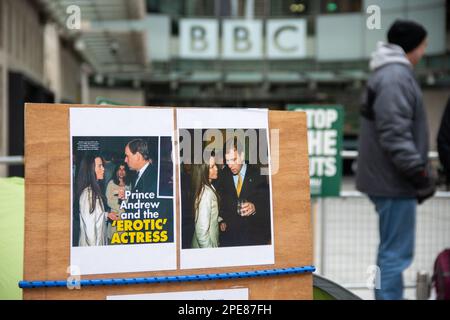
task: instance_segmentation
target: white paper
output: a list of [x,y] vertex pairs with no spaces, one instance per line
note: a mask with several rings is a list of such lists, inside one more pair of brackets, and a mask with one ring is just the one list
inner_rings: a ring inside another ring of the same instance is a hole
[[[271,240],[269,245],[253,245],[233,246],[210,248],[183,248],[181,243],[180,265],[181,269],[224,267],[256,265],[268,265],[275,264],[274,251],[273,217],[272,200],[271,177],[269,174],[270,220],[270,226]],[[269,143],[268,132],[269,134],[268,121],[268,110],[264,109],[214,109],[177,109],[177,119],[178,135],[180,135],[180,130],[189,129],[265,129],[267,133],[267,143]],[[182,216],[183,214],[183,205],[180,199],[180,210]],[[180,222],[180,232],[183,237],[182,224]],[[180,187],[179,194],[182,195],[182,187],[180,182]],[[178,146],[178,156],[180,153],[180,143]],[[270,151],[269,153],[269,173],[270,171]],[[181,169],[180,172],[179,181],[181,181]],[[269,144],[266,149],[270,150]]]
[[107,300],[249,300],[249,292],[248,288],[239,288],[237,289],[211,290],[191,291],[175,292],[155,293],[147,294],[125,295],[121,295],[107,296]]
[[[77,181],[75,174],[74,166],[80,163],[80,159],[74,159],[74,153],[84,156],[88,152],[85,146],[90,144],[100,152],[103,145],[120,145],[116,152],[123,160],[125,142],[136,137],[143,137],[155,142],[151,145],[159,150],[151,150],[158,161],[154,164],[157,169],[157,179],[156,202],[162,202],[173,212],[167,213],[170,217],[167,221],[173,220],[164,226],[172,236],[173,241],[165,242],[161,240],[157,243],[137,242],[125,244],[115,244],[82,246],[75,240],[71,245],[71,273],[80,275],[151,271],[158,270],[176,270],[176,248],[175,205],[174,199],[175,187],[166,183],[165,196],[160,188],[161,180],[161,140],[165,140],[166,153],[173,149],[173,109],[117,108],[70,108],[70,135],[71,171],[71,240],[74,233],[74,228],[82,228],[75,224],[74,204],[79,200],[74,194]],[[84,144],[84,149],[79,149],[79,144]],[[172,175],[175,170],[174,164],[172,163]],[[77,146],[73,145],[73,141],[77,141]],[[117,141],[125,141],[121,144]],[[155,234],[154,228],[151,233]],[[164,181],[168,180],[166,175]]]

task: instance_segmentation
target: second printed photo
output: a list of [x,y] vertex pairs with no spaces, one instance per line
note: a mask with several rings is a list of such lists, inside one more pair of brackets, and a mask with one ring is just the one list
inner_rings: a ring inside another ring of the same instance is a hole
[[[272,204],[271,193],[267,120],[257,109],[254,126],[231,128],[225,123],[227,116],[221,117],[223,124],[210,122],[202,128],[186,128],[190,123],[183,118],[183,112],[178,111],[179,127],[180,184],[181,234],[181,268],[211,267],[268,264],[274,263],[273,257]],[[245,113],[249,110],[241,110]]]

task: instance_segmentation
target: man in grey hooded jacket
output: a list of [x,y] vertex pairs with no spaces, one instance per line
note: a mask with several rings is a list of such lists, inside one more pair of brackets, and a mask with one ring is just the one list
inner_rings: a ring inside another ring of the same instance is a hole
[[427,31],[420,25],[411,21],[397,20],[388,31],[388,43],[379,43],[370,63],[372,74],[368,82],[361,109],[361,125],[359,141],[359,152],[356,182],[357,189],[367,194],[374,204],[379,217],[380,244],[378,250],[377,264],[380,269],[380,288],[376,288],[374,296],[378,299],[403,299],[403,284],[402,273],[412,262],[414,250],[416,209],[417,204],[433,194],[435,188],[427,157],[429,137],[426,115],[423,104],[421,90],[414,77],[413,68],[420,60],[425,52]]

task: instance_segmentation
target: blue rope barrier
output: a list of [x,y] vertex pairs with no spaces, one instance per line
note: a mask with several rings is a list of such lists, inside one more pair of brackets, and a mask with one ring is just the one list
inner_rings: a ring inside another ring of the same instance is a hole
[[25,289],[42,288],[65,287],[69,285],[74,286],[80,285],[81,287],[94,286],[127,285],[141,284],[164,283],[200,281],[225,280],[243,278],[263,277],[278,276],[294,274],[311,273],[316,270],[314,266],[303,266],[301,267],[286,268],[278,269],[260,270],[240,272],[209,274],[189,275],[171,276],[155,277],[133,278],[98,279],[71,281],[65,281],[61,280],[57,281],[20,281],[18,284],[20,288]]

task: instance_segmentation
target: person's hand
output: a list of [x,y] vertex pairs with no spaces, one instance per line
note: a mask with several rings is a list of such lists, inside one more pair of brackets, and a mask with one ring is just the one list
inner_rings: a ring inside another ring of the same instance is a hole
[[125,188],[120,188],[118,191],[118,198],[121,200],[125,200]]
[[436,190],[436,186],[437,176],[434,171],[432,167],[429,165],[417,173],[412,179],[413,184],[416,189],[416,196],[418,204],[422,204],[424,201],[433,196]]
[[256,211],[255,205],[253,203],[249,202],[246,202],[242,205],[241,210],[241,216],[243,216],[245,217],[253,215]]
[[111,220],[115,221],[119,220],[119,214],[114,212],[110,212],[109,214],[108,212],[108,218]]
[[426,200],[430,198],[435,194],[436,190],[436,184],[433,182],[432,182],[425,188],[424,188],[417,190],[417,192],[416,197],[419,205],[423,203]]
[[224,222],[220,222],[219,226],[220,230],[220,231],[225,232],[227,228],[227,224]]
[[410,181],[411,181],[415,189],[421,189],[425,188],[430,184],[430,180],[429,171],[425,167],[417,171],[410,177]]
[[422,186],[416,190],[416,197],[419,205],[429,198],[430,198],[435,194],[437,185],[436,186],[437,179],[437,175],[432,168],[433,167],[429,167],[426,175],[427,179],[427,183]]

